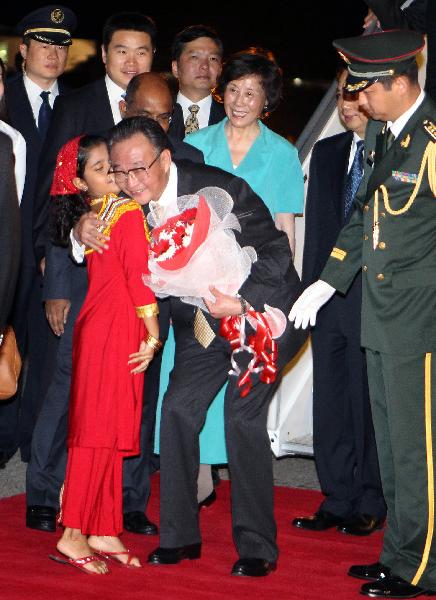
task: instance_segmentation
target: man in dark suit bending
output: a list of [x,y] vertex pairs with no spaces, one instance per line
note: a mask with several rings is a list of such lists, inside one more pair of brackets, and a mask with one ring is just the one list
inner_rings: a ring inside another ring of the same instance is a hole
[[[246,397],[241,397],[236,378],[229,376],[231,345],[218,333],[221,317],[244,314],[248,305],[262,313],[265,302],[286,312],[300,289],[300,282],[294,267],[286,235],[277,230],[263,202],[243,180],[216,168],[185,161],[172,162],[169,142],[162,129],[152,119],[134,118],[121,122],[111,133],[111,159],[115,176],[125,193],[158,211],[172,210],[178,196],[195,193],[203,187],[215,186],[226,190],[234,200],[233,213],[238,217],[241,228],[235,235],[240,246],[253,246],[257,253],[257,261],[253,264],[251,273],[239,290],[240,297],[225,295],[216,290],[216,303],[209,307],[210,315],[176,298],[171,297],[171,312],[176,340],[175,365],[163,405],[161,432],[161,546],[149,555],[149,563],[157,565],[177,563],[184,559],[199,559],[201,554],[201,542],[197,496],[197,479],[199,459],[198,435],[203,425],[208,407],[219,389],[228,380],[225,403],[225,419],[229,467],[232,473],[232,514],[234,538],[239,557],[232,570],[233,575],[263,576],[275,569],[277,560],[276,529],[273,512],[273,480],[270,445],[266,427],[268,407],[278,383],[268,384],[260,382],[259,375],[254,375],[253,386]],[[278,340],[278,368],[279,372],[298,350],[306,337],[297,335],[292,325]],[[76,238],[99,251],[105,244],[104,236],[98,241],[96,226],[100,223],[95,217],[83,217],[75,233]],[[201,321],[211,337],[207,349],[199,342],[195,332]],[[241,368],[247,368],[248,354],[241,353]]]

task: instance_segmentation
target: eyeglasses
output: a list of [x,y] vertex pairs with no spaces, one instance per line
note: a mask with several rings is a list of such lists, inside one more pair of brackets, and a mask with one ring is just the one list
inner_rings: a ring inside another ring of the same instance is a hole
[[171,123],[172,119],[172,114],[170,113],[165,113],[157,115],[154,115],[144,112],[139,116],[143,116],[152,119],[157,122],[162,126],[166,125]]
[[114,175],[115,181],[120,185],[127,183],[130,175],[134,175],[134,177],[138,180],[144,179],[149,176],[150,169],[160,157],[161,153],[159,153],[155,158],[148,166],[132,168],[127,171],[117,170],[113,169],[109,172]]

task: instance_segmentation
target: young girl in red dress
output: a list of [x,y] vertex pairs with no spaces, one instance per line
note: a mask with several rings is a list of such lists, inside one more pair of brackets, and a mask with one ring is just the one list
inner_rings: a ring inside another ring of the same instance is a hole
[[92,209],[108,224],[101,233],[110,236],[109,249],[101,254],[90,250],[86,251],[89,287],[84,304],[75,324],[73,343],[73,371],[70,404],[68,438],[68,460],[61,506],[61,516],[64,532],[57,545],[60,555],[51,556],[54,560],[74,566],[88,573],[106,574],[109,570],[104,559],[111,559],[129,567],[140,567],[139,558],[132,556],[119,537],[122,531],[122,465],[124,457],[138,454],[142,407],[143,373],[160,347],[156,300],[152,291],[143,284],[142,277],[147,272],[148,231],[140,205],[131,199],[117,196],[119,190],[109,172],[109,157],[105,139],[94,136],[82,136],[67,143],[59,152],[51,193],[53,197],[51,226],[53,243],[67,245],[70,229],[79,215]]

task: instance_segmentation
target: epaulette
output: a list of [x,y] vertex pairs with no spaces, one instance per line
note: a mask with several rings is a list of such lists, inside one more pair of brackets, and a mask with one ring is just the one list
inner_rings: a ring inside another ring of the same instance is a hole
[[425,119],[423,123],[424,130],[427,132],[432,139],[433,142],[436,142],[436,126],[433,122],[428,119]]

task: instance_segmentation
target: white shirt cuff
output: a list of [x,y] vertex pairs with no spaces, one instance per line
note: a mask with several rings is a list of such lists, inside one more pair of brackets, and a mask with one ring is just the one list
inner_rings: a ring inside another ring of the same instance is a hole
[[73,234],[73,230],[71,230],[70,235],[72,254],[73,257],[76,263],[81,263],[84,261],[85,249],[85,245],[78,242],[75,238]]

